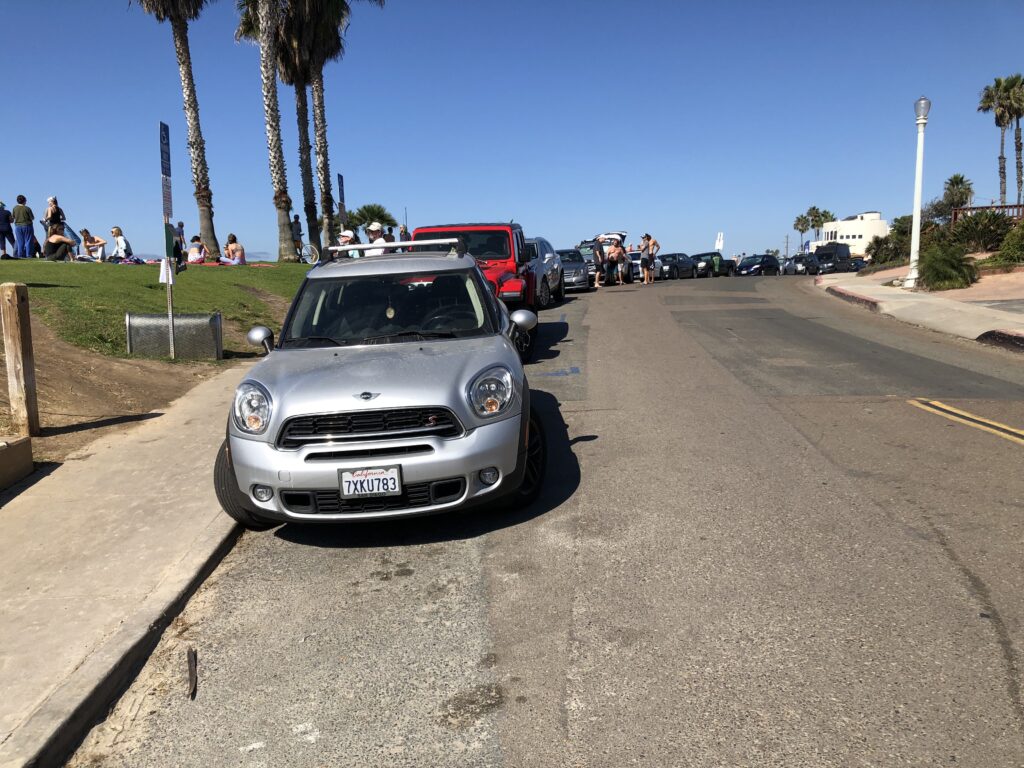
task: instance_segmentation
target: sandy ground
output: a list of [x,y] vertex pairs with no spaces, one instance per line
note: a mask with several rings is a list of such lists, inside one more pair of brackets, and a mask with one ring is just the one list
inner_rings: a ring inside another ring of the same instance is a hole
[[[934,295],[959,301],[1014,300],[1024,299],[1024,272],[985,274],[980,280],[969,288],[934,292]],[[876,284],[882,284],[907,274],[907,266],[893,268],[868,275],[862,278]]]

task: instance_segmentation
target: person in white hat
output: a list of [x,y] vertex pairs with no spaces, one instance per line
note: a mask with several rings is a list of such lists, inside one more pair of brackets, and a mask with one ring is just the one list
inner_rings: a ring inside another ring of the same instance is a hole
[[[367,236],[370,243],[375,246],[386,246],[387,244],[382,235],[383,231],[382,225],[378,222],[373,222],[366,227]],[[382,247],[365,250],[365,256],[372,256],[383,255],[386,250]]]

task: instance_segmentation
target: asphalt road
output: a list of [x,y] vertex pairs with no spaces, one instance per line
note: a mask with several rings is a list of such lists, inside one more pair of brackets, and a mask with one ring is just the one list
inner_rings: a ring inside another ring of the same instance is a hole
[[[919,398],[1024,429],[1024,367],[1014,355],[906,326],[823,295],[802,278],[722,278],[603,289],[543,313],[540,362],[527,367],[552,443],[548,487],[536,506],[516,512],[430,518],[386,525],[298,528],[246,535],[173,626],[131,690],[74,759],[72,765],[177,766],[1019,766],[1024,764],[1024,567],[1024,445],[907,402]],[[187,648],[198,652],[198,695],[188,698]]]

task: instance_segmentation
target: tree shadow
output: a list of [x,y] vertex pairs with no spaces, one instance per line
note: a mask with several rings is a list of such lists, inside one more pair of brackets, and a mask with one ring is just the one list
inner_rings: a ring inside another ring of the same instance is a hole
[[292,543],[325,548],[361,548],[410,546],[474,538],[502,529],[522,524],[556,509],[575,493],[580,483],[580,468],[572,447],[557,399],[552,394],[531,389],[531,401],[544,423],[548,450],[546,476],[542,492],[535,502],[525,507],[504,509],[483,505],[466,511],[411,518],[326,525],[320,524],[301,525],[287,524],[275,530],[276,537]]
[[113,416],[86,422],[53,427],[42,427],[40,431],[40,437],[51,437],[59,435],[69,434],[116,425],[148,420],[162,416],[163,412],[151,412],[147,413]]

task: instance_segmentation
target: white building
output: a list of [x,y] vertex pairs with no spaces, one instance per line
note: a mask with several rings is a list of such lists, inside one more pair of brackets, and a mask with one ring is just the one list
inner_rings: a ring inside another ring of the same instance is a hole
[[851,254],[861,256],[865,255],[865,249],[875,236],[884,237],[889,233],[890,228],[887,222],[881,219],[881,212],[871,211],[847,217],[841,220],[826,222],[821,232],[821,239],[810,244],[811,252],[816,247],[831,242],[843,243],[849,245]]

